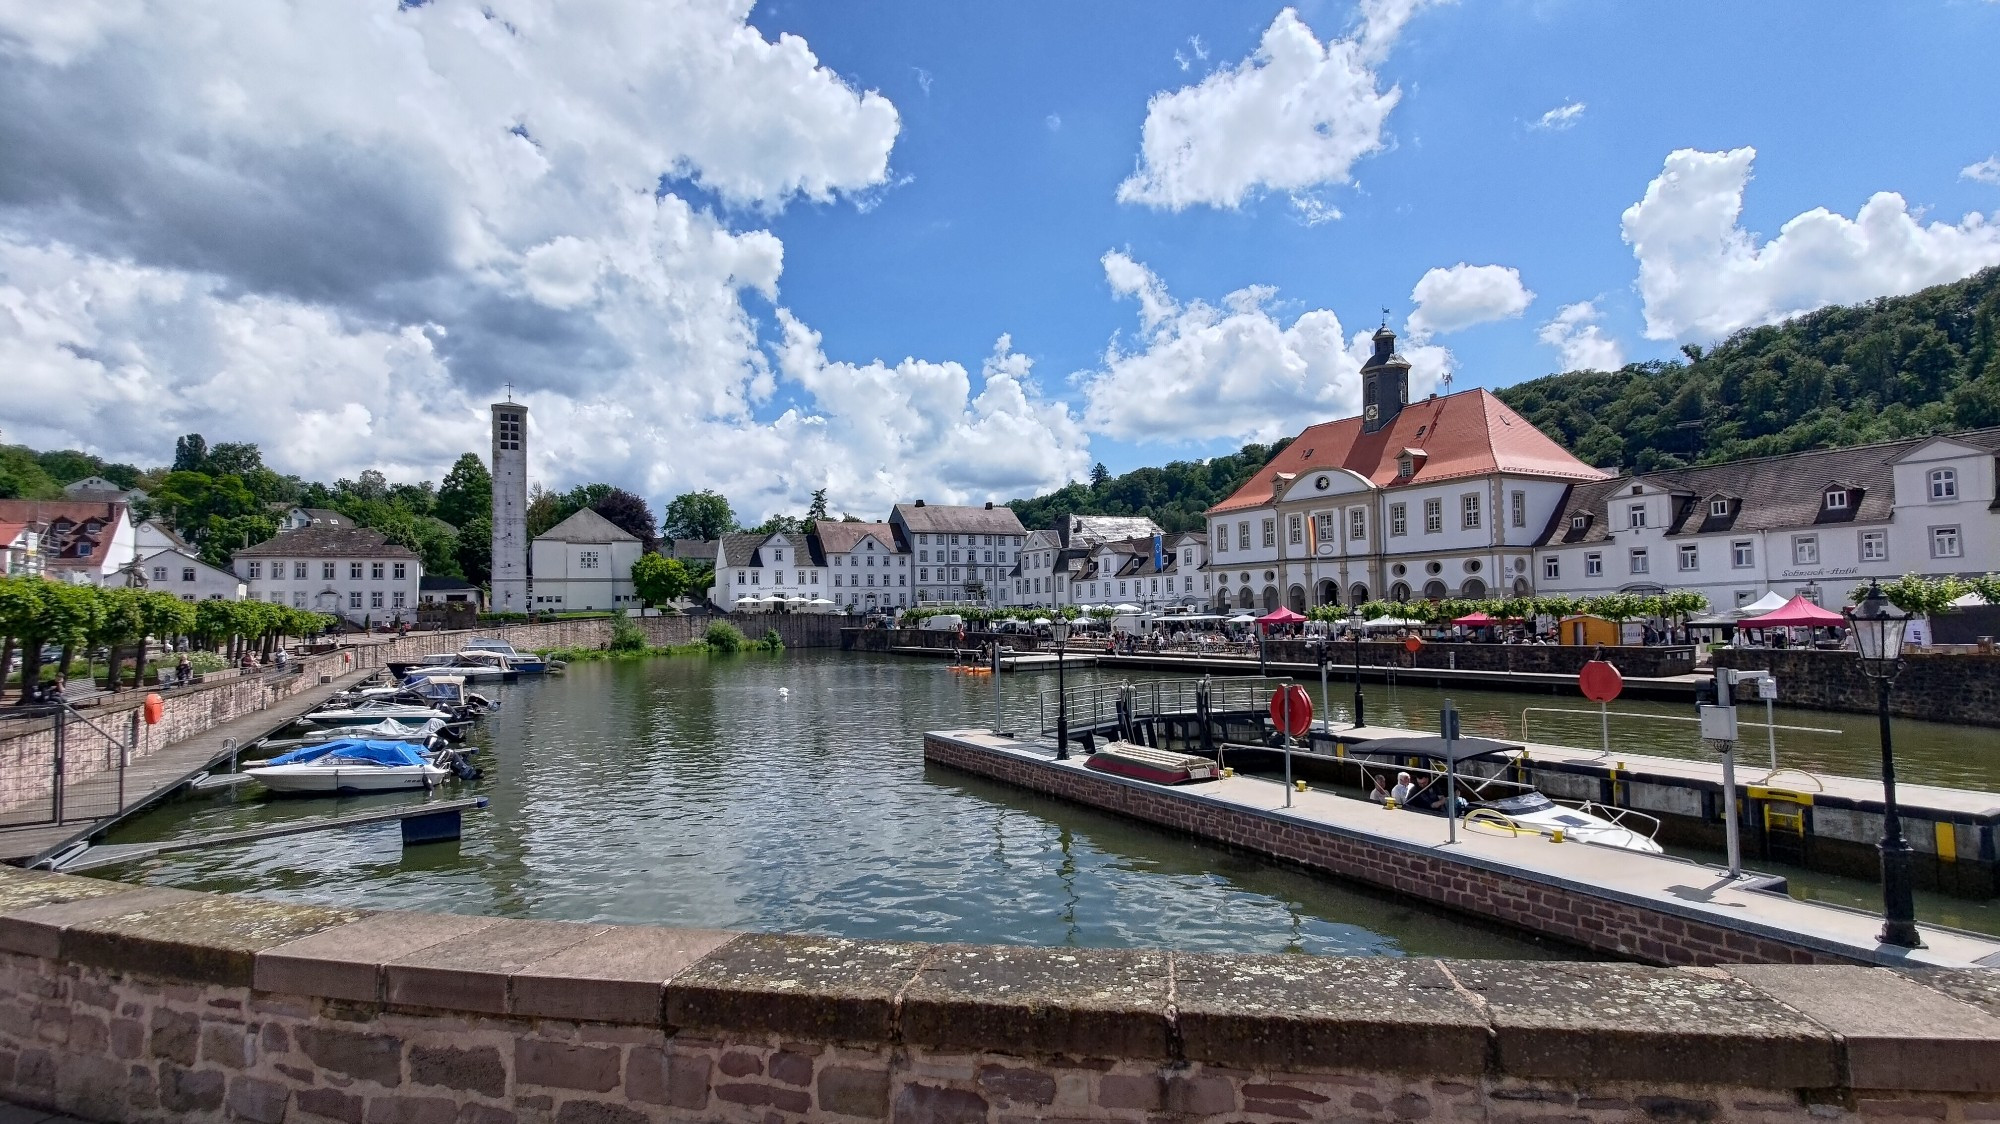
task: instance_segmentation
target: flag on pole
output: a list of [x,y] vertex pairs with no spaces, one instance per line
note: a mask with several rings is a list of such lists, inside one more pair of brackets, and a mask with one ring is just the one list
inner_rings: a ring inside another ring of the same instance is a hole
[[1153,562],[1156,574],[1164,569],[1163,535],[1155,533],[1152,538]]
[[1306,516],[1306,529],[1307,551],[1308,555],[1316,555],[1318,542],[1317,537],[1318,520],[1316,516]]

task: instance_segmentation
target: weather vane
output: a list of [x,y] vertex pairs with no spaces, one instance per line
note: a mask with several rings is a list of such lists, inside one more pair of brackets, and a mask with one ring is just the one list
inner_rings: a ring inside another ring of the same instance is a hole
[[1381,310],[1382,314],[1382,327],[1386,329],[1387,319],[1391,312],[1391,309],[1387,306],[1383,306]]

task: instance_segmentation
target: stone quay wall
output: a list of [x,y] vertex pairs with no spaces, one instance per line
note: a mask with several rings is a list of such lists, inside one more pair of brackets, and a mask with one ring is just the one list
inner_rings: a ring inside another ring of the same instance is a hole
[[[1921,652],[1906,654],[1902,670],[1893,683],[1889,706],[1894,716],[1957,724],[2000,727],[2000,655]],[[1878,702],[1876,683],[1864,675],[1856,653],[1802,649],[1749,649],[1717,648],[1710,654],[1713,665],[1748,670],[1771,670],[1779,680],[1781,705],[1860,713],[1876,713]]]
[[916,628],[878,629],[850,628],[844,630],[842,646],[850,650],[886,652],[894,648],[917,648],[941,652],[976,649],[982,645],[996,641],[1004,648],[1010,648],[1017,652],[1031,652],[1039,650],[1039,638],[1027,633],[1000,633],[971,629],[961,639],[956,631],[931,630]]
[[1864,967],[1780,966],[1680,969],[1621,964],[1409,960],[920,944],[333,909],[8,870],[0,873],[0,1097],[96,1120],[341,1124],[647,1124],[651,1122],[1106,1122],[1350,1120],[1391,1124],[1442,1121],[1954,1122],[2000,1120],[2000,989],[1990,971],[1901,972]]
[[[1574,675],[1590,660],[1600,657],[1614,664],[1624,676],[1648,678],[1687,674],[1695,669],[1695,648],[1685,645],[1626,646],[1499,644],[1430,642],[1413,654],[1399,642],[1369,641],[1360,644],[1363,666],[1467,670]],[[1285,662],[1314,662],[1317,649],[1300,640],[1273,640],[1266,643],[1266,659]],[[1333,667],[1353,667],[1355,644],[1334,641],[1329,658]]]
[[1699,913],[1676,913],[1654,902],[1626,898],[1596,887],[1535,876],[1468,857],[1456,858],[1374,837],[1194,798],[1184,792],[993,750],[943,734],[925,734],[925,760],[1101,810],[1108,811],[1437,904],[1442,907],[1600,952],[1655,964],[1703,966],[1741,962],[1787,964],[1853,964],[1847,950],[1762,926],[1722,927]]

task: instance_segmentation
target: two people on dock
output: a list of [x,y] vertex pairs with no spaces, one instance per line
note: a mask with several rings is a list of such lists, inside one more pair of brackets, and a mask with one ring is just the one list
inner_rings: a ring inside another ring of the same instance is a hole
[[1381,775],[1374,775],[1372,779],[1373,785],[1369,799],[1375,803],[1387,805],[1391,802],[1397,807],[1407,807],[1417,791],[1409,772],[1398,772],[1394,787],[1385,788]]

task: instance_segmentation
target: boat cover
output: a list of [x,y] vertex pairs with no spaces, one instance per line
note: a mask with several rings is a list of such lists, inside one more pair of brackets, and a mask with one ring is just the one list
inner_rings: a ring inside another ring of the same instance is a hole
[[1348,756],[1358,758],[1393,758],[1416,757],[1456,763],[1489,756],[1496,756],[1521,749],[1521,745],[1480,738],[1461,738],[1449,740],[1434,736],[1379,739],[1353,744],[1347,748]]
[[266,762],[270,766],[309,763],[330,758],[387,766],[418,766],[430,763],[421,751],[409,743],[346,738],[296,749]]

